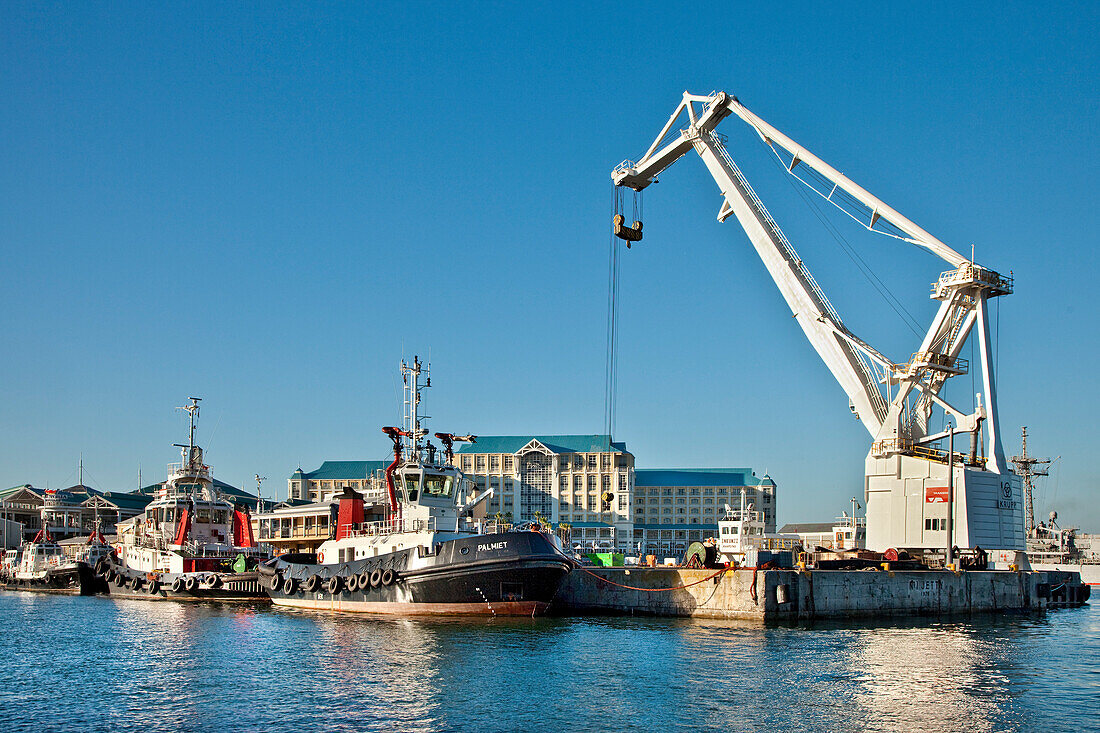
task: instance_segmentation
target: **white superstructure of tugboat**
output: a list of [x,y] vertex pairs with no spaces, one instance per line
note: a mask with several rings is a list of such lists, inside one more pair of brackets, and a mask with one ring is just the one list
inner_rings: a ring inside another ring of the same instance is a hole
[[7,551],[2,570],[4,587],[31,590],[40,590],[56,592],[79,592],[81,588],[81,564],[67,556],[62,546],[55,541],[47,526],[43,525],[33,540],[25,543],[17,550]]
[[105,579],[109,595],[180,600],[233,600],[266,599],[254,567],[264,557],[254,541],[248,508],[235,505],[221,496],[215,487],[210,468],[204,461],[203,452],[194,440],[199,398],[192,397],[191,404],[181,408],[190,414],[189,444],[181,445],[182,462],[169,465],[167,479],[143,513],[117,525],[117,541],[113,554],[96,564],[96,572]]
[[427,440],[419,411],[420,389],[431,385],[427,367],[414,357],[412,365],[402,363],[406,407],[403,428],[382,428],[394,443],[394,460],[383,474],[388,498],[387,517],[381,522],[364,522],[364,503],[357,493],[347,488],[340,500],[335,537],[322,544],[316,554],[286,554],[259,567],[276,605],[329,610],[400,614],[532,615],[545,611],[563,578],[575,564],[562,551],[561,541],[537,525],[532,530],[485,533],[471,517],[473,508],[491,494],[472,498],[472,484],[453,464],[453,442],[474,441],[475,437],[436,433],[444,448],[440,450]]

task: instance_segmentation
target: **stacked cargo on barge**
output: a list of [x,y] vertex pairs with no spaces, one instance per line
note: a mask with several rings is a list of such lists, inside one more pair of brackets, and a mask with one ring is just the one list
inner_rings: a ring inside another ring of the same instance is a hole
[[491,491],[473,498],[472,484],[453,464],[453,442],[475,440],[475,436],[436,433],[443,450],[422,439],[427,435],[418,412],[421,387],[431,386],[427,368],[415,357],[411,366],[402,362],[406,411],[403,428],[382,428],[394,443],[394,459],[384,474],[388,500],[387,518],[379,522],[364,522],[363,498],[349,488],[341,496],[335,537],[322,544],[316,554],[288,554],[259,566],[274,604],[323,610],[403,614],[534,615],[545,611],[564,577],[575,564],[564,554],[561,542],[537,523],[524,530],[484,532],[471,516],[475,506],[491,496]]

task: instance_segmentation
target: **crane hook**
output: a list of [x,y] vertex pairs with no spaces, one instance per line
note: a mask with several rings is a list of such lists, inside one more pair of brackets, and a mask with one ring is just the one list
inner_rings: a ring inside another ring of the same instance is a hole
[[642,221],[635,220],[632,227],[625,226],[625,217],[621,214],[617,214],[613,216],[613,232],[615,236],[627,242],[627,247],[630,248],[632,242],[637,242],[642,240]]

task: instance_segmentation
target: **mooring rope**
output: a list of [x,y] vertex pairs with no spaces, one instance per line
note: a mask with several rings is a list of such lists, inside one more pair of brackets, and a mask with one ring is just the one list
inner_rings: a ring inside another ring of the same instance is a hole
[[732,568],[722,568],[700,580],[677,586],[665,588],[645,588],[626,585],[617,583],[590,571],[583,567],[578,567],[578,569],[590,575],[611,585],[622,588],[640,591],[653,592],[664,592],[681,589],[700,584],[717,576],[724,573]]

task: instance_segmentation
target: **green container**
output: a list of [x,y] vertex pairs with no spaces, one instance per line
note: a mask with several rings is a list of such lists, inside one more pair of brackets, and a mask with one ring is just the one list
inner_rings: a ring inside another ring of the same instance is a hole
[[624,555],[619,553],[589,553],[585,556],[595,565],[603,567],[614,567],[623,566],[624,562]]

